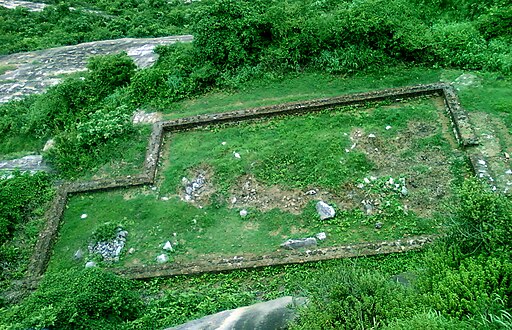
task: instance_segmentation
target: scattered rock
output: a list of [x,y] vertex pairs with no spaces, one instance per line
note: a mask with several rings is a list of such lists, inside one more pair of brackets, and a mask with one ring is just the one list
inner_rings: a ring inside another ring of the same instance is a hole
[[162,199],[160,200],[164,201],[168,201],[169,199],[170,198],[165,196],[160,198]]
[[335,211],[333,207],[322,201],[319,201],[316,205],[316,209],[318,214],[319,214],[321,220],[323,220],[330,219],[335,217]]
[[88,249],[90,254],[97,254],[101,255],[104,261],[109,262],[118,262],[121,252],[125,245],[128,234],[128,232],[124,230],[119,229],[114,239],[107,241],[92,242],[88,245]]
[[85,219],[89,216],[88,215],[84,213],[84,215],[83,213],[80,217],[81,219]]
[[285,242],[281,244],[281,247],[292,250],[301,248],[305,247],[316,246],[317,242],[316,238],[310,237],[309,238],[299,239],[290,239]]
[[289,296],[248,306],[222,312],[204,317],[166,330],[196,330],[219,329],[252,329],[256,330],[275,329],[286,329],[288,324],[296,317],[296,313],[293,308],[307,304],[307,298],[296,298]]
[[305,195],[316,195],[317,193],[317,191],[313,189],[311,190],[310,190],[306,192],[305,191]]
[[393,126],[389,126],[389,125],[385,127],[386,130],[390,130],[392,127]]
[[169,259],[167,255],[165,254],[161,254],[156,257],[156,262],[159,263],[164,263],[168,262]]
[[135,248],[131,247],[133,248],[131,248],[128,250],[128,254],[133,254],[135,252]]
[[248,215],[248,211],[244,209],[240,211],[240,216],[243,218],[247,216]]
[[173,249],[172,245],[170,241],[168,241],[164,244],[163,248],[164,250],[169,251],[173,251]]
[[375,138],[376,136],[376,135],[372,133],[367,136],[370,138]]
[[375,228],[377,229],[381,229],[383,225],[384,224],[380,222],[376,222],[378,223],[375,223]]
[[85,268],[89,268],[96,267],[96,262],[92,261],[88,261],[85,265]]
[[80,249],[79,249],[74,253],[73,257],[75,260],[79,260],[83,258],[83,251]]
[[185,194],[184,199],[187,201],[194,201],[199,198],[200,198],[203,191],[207,182],[205,172],[200,171],[194,179],[190,180],[186,177],[182,178],[182,183],[184,186]]
[[315,235],[315,237],[319,240],[325,240],[326,238],[326,234],[325,232],[321,232]]
[[241,157],[239,153],[238,152],[234,152],[234,157],[238,159],[242,158]]

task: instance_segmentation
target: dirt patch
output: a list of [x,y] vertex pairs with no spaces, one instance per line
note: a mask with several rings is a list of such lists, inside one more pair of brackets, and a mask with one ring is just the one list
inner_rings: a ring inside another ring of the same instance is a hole
[[308,203],[313,200],[323,200],[342,204],[346,204],[340,197],[326,190],[322,190],[317,188],[313,188],[303,191],[299,189],[285,189],[279,186],[268,186],[259,182],[252,175],[245,175],[240,177],[236,185],[231,189],[228,201],[231,208],[256,208],[261,211],[265,212],[273,209],[277,209],[294,214],[300,214]]
[[[350,135],[353,142],[353,149],[364,153],[375,165],[372,176],[376,178],[391,177],[396,181],[403,180],[407,192],[402,199],[404,209],[409,209],[421,216],[431,216],[437,205],[444,203],[450,192],[453,179],[453,175],[451,171],[451,161],[438,145],[417,147],[417,143],[422,139],[432,137],[441,132],[443,139],[448,140],[453,147],[454,141],[450,128],[446,125],[439,126],[437,121],[434,123],[418,121],[410,121],[406,128],[398,132],[394,138],[385,138],[365,131],[361,128],[355,128]],[[353,198],[360,199],[362,194],[363,198],[359,202],[363,204],[364,211],[369,208],[364,205],[372,205],[375,200],[378,204],[383,202],[383,196],[378,196],[378,194],[358,191]],[[445,116],[440,114],[441,118]]]

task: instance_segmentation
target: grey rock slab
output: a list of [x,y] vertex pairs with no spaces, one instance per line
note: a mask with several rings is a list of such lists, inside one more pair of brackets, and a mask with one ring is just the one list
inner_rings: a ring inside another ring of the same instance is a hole
[[319,214],[321,220],[323,220],[330,219],[335,217],[335,211],[333,207],[326,203],[322,201],[319,201],[316,205],[316,209],[318,214]]
[[309,238],[299,239],[289,239],[280,246],[286,249],[299,249],[299,248],[315,246],[317,245],[317,241],[316,238],[310,237]]
[[91,56],[113,54],[125,51],[141,69],[150,66],[158,59],[157,54],[152,51],[158,45],[165,45],[180,42],[191,42],[193,38],[191,35],[182,35],[157,38],[126,38],[91,42],[70,46],[59,47],[51,49],[0,56],[0,65],[13,68],[0,76],[0,103],[4,103],[14,99],[20,99],[30,94],[41,93],[61,81],[62,75],[86,70],[87,61]]
[[45,163],[41,155],[31,155],[20,158],[11,160],[0,160],[0,170],[4,170],[11,171],[15,170],[26,171],[49,171],[50,167]]
[[0,6],[10,9],[14,9],[18,7],[22,7],[26,8],[30,11],[41,11],[48,5],[44,3],[39,3],[26,1],[16,0],[0,0]]
[[303,305],[307,302],[307,298],[295,298],[290,296],[286,296],[281,298],[244,307],[225,311],[211,315],[174,327],[165,330],[195,330],[226,329],[240,330],[244,329],[259,330],[263,330],[286,329],[288,323],[295,318],[296,314],[294,309],[299,306]]

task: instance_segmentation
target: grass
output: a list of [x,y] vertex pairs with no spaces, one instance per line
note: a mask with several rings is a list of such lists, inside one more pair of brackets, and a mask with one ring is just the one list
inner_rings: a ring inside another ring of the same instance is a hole
[[2,75],[9,71],[16,69],[16,66],[12,65],[10,65],[0,64],[0,75]]
[[266,78],[246,84],[238,91],[213,92],[208,95],[170,105],[164,104],[165,108],[159,109],[166,114],[165,119],[171,119],[207,113],[216,113],[248,108],[278,104],[297,101],[336,96],[345,94],[412,85],[434,83],[441,81],[452,81],[463,72],[462,71],[403,66],[401,67],[388,68],[378,72],[366,72],[351,76],[337,76],[320,73],[310,73],[292,74],[280,79],[276,78]]
[[[120,223],[130,233],[125,250],[135,248],[133,254],[124,254],[118,266],[151,265],[167,240],[173,242],[176,248],[171,257],[175,260],[191,260],[206,255],[234,255],[246,253],[260,254],[276,251],[285,239],[308,237],[325,231],[329,239],[319,244],[328,245],[399,238],[410,235],[438,233],[452,197],[451,187],[465,167],[461,153],[451,149],[449,134],[438,125],[441,115],[432,99],[422,99],[400,104],[378,104],[371,108],[346,107],[299,116],[290,116],[194,130],[172,134],[165,145],[159,182],[154,190],[148,187],[74,196],[69,202],[49,270],[54,271],[83,265],[71,258],[77,249],[87,250],[87,243],[95,229],[106,222]],[[184,203],[182,177],[192,179],[200,170],[207,175],[206,193],[194,203]],[[321,222],[316,214],[314,201],[322,198],[337,206],[338,214],[335,219]],[[406,179],[410,192],[404,197],[386,183],[390,177]],[[361,204],[363,199],[379,200],[378,212],[365,216]],[[244,201],[243,187],[249,181],[256,184],[255,199]],[[444,197],[434,197],[433,189],[446,189]],[[310,189],[318,190],[318,196],[305,197],[304,192]],[[244,208],[250,213],[246,218],[240,218],[239,211]],[[373,227],[377,221],[385,224],[379,231]],[[377,178],[371,183],[365,183],[364,179],[373,176]],[[85,221],[80,217],[83,213],[89,214]],[[233,196],[240,202],[232,204]],[[241,158],[233,157],[236,151]],[[406,148],[410,153],[404,157]]]

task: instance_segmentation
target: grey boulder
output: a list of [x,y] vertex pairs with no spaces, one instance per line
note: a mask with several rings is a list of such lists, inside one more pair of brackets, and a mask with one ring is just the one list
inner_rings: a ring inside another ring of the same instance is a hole
[[294,298],[290,296],[286,296],[281,298],[244,307],[225,311],[211,315],[174,327],[165,330],[199,330],[228,329],[239,330],[246,329],[263,330],[286,329],[288,323],[295,318],[296,314],[294,308],[303,305],[307,302],[307,298]]

